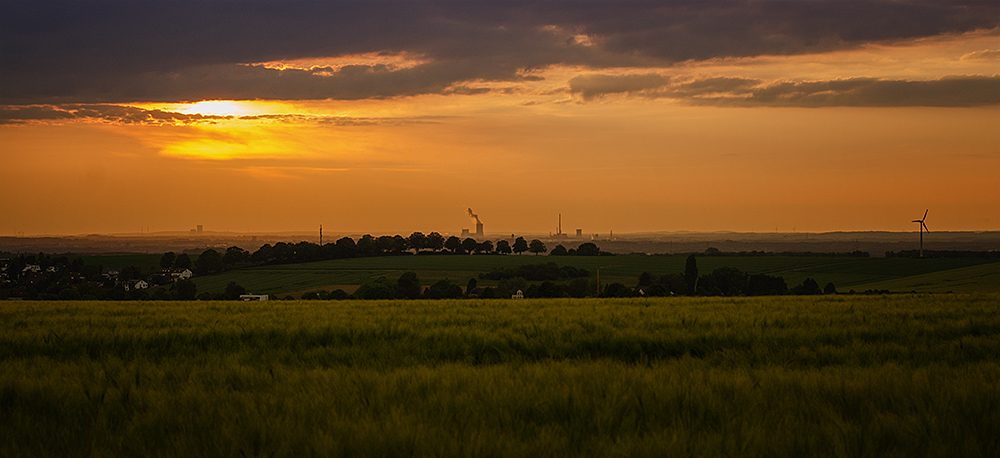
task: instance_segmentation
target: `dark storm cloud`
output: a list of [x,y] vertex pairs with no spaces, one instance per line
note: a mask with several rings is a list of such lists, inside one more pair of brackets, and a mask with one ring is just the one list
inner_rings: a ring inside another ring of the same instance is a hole
[[962,76],[923,81],[893,80],[858,78],[816,82],[784,82],[753,89],[746,98],[705,98],[698,101],[706,104],[715,105],[801,107],[971,107],[1000,105],[1000,76]]
[[[683,60],[814,53],[998,27],[1000,8],[996,1],[767,0],[754,2],[725,0],[476,2],[472,1],[159,1],[33,1],[4,1],[0,18],[0,99],[5,104],[185,101],[208,99],[354,99],[463,91],[453,87],[467,81],[517,81],[525,71],[557,64],[579,65],[592,68],[629,67],[659,67]],[[328,57],[366,53],[405,53],[420,56],[423,63],[403,70],[373,64],[323,70],[270,69],[246,64],[314,57]]]
[[672,79],[655,74],[638,75],[595,75],[579,76],[570,80],[570,92],[588,100],[614,95],[676,99],[694,105],[725,106],[816,107],[969,107],[1000,105],[1000,76],[956,76],[924,81],[894,80],[867,78],[855,78],[821,81],[765,83],[759,80],[739,78]]

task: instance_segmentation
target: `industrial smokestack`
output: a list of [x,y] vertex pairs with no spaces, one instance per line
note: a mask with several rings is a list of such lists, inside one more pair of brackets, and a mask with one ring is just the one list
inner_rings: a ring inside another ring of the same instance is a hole
[[470,207],[467,210],[468,214],[470,217],[475,219],[477,223],[477,224],[481,224],[481,222],[478,216],[479,215],[474,214]]
[[476,235],[479,237],[483,237],[484,235],[483,223],[482,223],[477,215],[469,208],[466,210],[471,218],[475,218],[476,222]]

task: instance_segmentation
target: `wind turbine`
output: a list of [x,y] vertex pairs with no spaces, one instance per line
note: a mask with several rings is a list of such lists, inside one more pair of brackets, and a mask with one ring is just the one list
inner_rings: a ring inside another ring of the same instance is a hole
[[925,210],[925,213],[922,219],[918,220],[913,220],[912,222],[919,223],[920,235],[920,257],[923,258],[923,232],[925,229],[928,233],[931,232],[927,228],[924,222],[926,218],[928,211],[929,210]]

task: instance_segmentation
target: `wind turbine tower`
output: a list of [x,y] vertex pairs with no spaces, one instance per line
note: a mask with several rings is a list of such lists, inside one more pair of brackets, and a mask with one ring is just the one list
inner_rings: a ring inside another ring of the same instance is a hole
[[925,210],[925,213],[922,219],[918,220],[914,220],[911,222],[919,223],[920,235],[920,257],[923,258],[923,233],[925,230],[929,233],[930,232],[927,228],[924,222],[927,216],[928,210]]

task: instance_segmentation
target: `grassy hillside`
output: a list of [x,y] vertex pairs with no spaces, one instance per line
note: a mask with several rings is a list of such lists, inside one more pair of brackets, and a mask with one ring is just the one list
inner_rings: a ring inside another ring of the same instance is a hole
[[912,291],[917,292],[987,292],[1000,293],[1000,262],[979,265],[914,275],[883,281],[859,285],[857,290],[866,290],[871,289],[904,292]]
[[898,296],[626,299],[618,300],[243,302],[10,302],[0,312],[0,456],[412,456],[416,457],[799,456],[936,456],[991,457],[1000,455],[1000,391],[1000,295],[902,295]]

